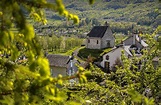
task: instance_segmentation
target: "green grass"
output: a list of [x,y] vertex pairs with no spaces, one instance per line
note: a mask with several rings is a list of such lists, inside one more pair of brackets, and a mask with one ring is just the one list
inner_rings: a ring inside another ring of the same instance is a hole
[[104,54],[110,51],[111,49],[112,48],[100,49],[93,49],[83,48],[79,50],[78,55],[81,59],[86,60],[87,60],[87,59],[89,56],[97,60],[99,60],[103,54]]
[[67,51],[67,52],[61,54],[66,55],[72,55],[73,52],[79,48],[80,47],[76,47],[72,49]]
[[107,48],[105,49],[104,49],[102,53],[101,52],[100,57],[109,52],[109,50],[110,52],[112,48]]
[[89,57],[87,56],[95,57],[93,58],[98,58],[103,51],[103,50],[96,49],[92,49],[82,48],[84,49],[80,49],[78,55],[79,57],[85,60]]
[[72,49],[65,52],[60,50],[51,52],[47,52],[50,54],[57,54],[70,56],[72,53],[73,52],[79,48],[80,47],[76,47]]
[[115,44],[116,45],[120,43],[122,43],[120,42],[124,40],[128,37],[122,34],[115,34],[115,39],[116,37]]

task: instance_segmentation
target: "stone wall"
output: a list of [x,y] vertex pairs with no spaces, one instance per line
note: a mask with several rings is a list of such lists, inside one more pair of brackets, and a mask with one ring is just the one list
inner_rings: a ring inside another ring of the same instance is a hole
[[87,38],[86,41],[86,48],[93,49],[101,49],[101,39],[99,38],[92,37],[94,38],[91,37],[89,38]]
[[[115,39],[110,28],[109,27],[106,31],[106,32],[101,41],[102,41],[102,43],[101,48],[114,47],[115,43]],[[108,46],[108,41],[110,44],[110,46]]]

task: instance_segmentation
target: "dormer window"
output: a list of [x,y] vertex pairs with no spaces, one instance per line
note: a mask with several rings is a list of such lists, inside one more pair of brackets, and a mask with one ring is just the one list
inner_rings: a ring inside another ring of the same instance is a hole
[[106,60],[109,60],[109,55],[107,55],[106,58]]

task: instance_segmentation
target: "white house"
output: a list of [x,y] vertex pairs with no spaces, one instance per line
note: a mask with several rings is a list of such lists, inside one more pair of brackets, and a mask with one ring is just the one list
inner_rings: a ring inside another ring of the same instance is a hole
[[148,45],[138,36],[140,35],[134,34],[132,35],[126,39],[119,45],[116,47],[115,47],[110,51],[103,55],[103,59],[100,64],[101,66],[107,70],[112,70],[112,68],[115,64],[117,59],[119,59],[121,62],[121,51],[123,50],[125,54],[125,56],[129,57],[127,58],[133,57],[132,51],[133,52],[134,50],[135,55],[139,57],[139,56],[143,55],[141,54],[141,50],[148,47]]
[[103,60],[102,60],[100,65],[107,70],[111,70],[114,65],[115,64],[117,59],[119,59],[121,62],[121,56],[122,52],[121,54],[122,50],[123,50],[125,54],[125,56],[130,57],[132,56],[132,54],[129,50],[130,46],[119,46],[121,47],[116,47],[112,49],[112,50],[107,53],[103,55]]
[[111,47],[114,47],[115,41],[115,39],[112,33],[112,31],[109,25],[107,23],[106,26],[94,26],[91,31],[87,34],[86,43],[86,48],[93,49],[99,49]]
[[77,68],[75,64],[76,64],[79,62],[73,58],[69,56],[59,55],[53,54],[49,54],[48,53],[47,58],[49,61],[51,71],[51,75],[54,77],[58,76],[60,74],[64,76],[70,75],[75,73],[77,72]]

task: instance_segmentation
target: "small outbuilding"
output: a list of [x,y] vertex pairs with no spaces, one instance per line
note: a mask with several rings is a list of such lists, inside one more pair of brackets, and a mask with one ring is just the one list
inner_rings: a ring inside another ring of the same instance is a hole
[[53,54],[49,54],[48,53],[47,58],[49,61],[51,71],[51,75],[54,77],[58,76],[60,74],[64,76],[71,75],[77,72],[76,62],[77,64],[78,62],[78,61],[70,56],[61,55]]
[[93,49],[100,49],[114,47],[115,42],[115,38],[114,37],[111,29],[109,25],[108,26],[107,22],[105,26],[94,26],[91,31],[87,34],[86,43],[86,48]]

